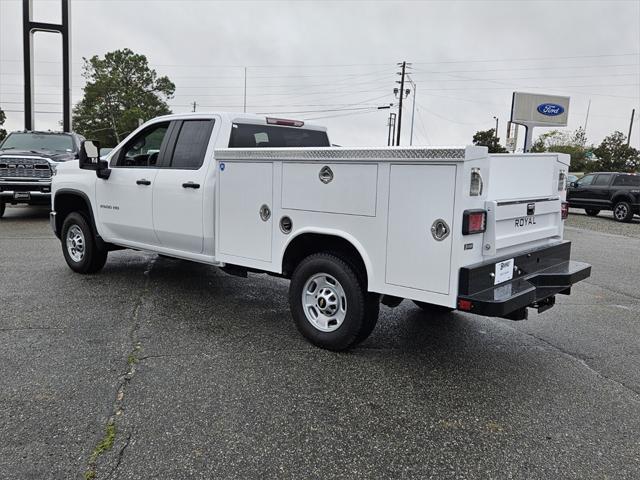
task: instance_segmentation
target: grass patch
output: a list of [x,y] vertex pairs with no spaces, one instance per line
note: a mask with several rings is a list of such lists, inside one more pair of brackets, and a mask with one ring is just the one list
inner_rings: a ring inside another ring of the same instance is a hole
[[84,476],[85,480],[92,480],[96,478],[95,463],[98,457],[106,451],[110,450],[114,445],[116,434],[116,428],[114,423],[111,419],[106,427],[104,436],[92,453],[90,459],[90,466],[85,472]]

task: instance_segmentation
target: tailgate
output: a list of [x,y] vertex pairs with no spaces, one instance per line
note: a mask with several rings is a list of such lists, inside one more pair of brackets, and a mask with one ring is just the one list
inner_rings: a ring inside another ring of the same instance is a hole
[[564,156],[536,155],[501,155],[491,156],[490,177],[485,207],[487,211],[487,227],[484,239],[484,255],[497,255],[511,247],[524,246],[530,247],[546,243],[550,239],[562,239],[563,225],[561,215],[561,205],[564,195],[564,186],[559,186],[559,179],[561,170],[566,176],[567,166],[559,160],[564,160]]

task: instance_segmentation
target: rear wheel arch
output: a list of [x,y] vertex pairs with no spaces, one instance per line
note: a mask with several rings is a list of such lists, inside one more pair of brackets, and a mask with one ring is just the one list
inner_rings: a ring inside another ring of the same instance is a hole
[[363,247],[354,239],[343,236],[334,232],[326,232],[309,231],[300,233],[290,240],[286,246],[282,258],[282,273],[289,278],[300,262],[309,256],[318,253],[330,253],[349,263],[358,273],[361,277],[365,287],[369,286],[369,280],[371,276],[371,265],[369,259],[364,253]]
[[620,193],[615,193],[612,197],[612,203],[611,201],[612,206],[614,206],[619,202],[623,201],[628,203],[633,204],[633,198],[629,193],[625,192],[618,192]]

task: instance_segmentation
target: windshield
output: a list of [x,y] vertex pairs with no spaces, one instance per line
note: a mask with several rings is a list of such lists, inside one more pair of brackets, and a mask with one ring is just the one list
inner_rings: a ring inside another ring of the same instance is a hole
[[74,152],[74,144],[70,135],[60,134],[36,133],[11,133],[0,146],[0,150],[5,150],[9,149],[16,150],[32,150],[39,151],[43,150],[47,151]]

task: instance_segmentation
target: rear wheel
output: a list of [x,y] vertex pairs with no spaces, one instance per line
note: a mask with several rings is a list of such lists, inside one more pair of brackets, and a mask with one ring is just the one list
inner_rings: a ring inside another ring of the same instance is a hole
[[424,302],[413,300],[413,303],[425,312],[435,314],[443,314],[452,312],[455,309],[439,305],[431,304]]
[[337,351],[346,349],[366,339],[376,325],[379,309],[378,297],[368,293],[354,268],[339,257],[326,253],[318,253],[305,258],[296,268],[291,279],[289,294],[290,307],[295,324],[303,336],[316,346]]
[[623,201],[619,201],[614,205],[613,213],[615,220],[622,222],[630,222],[633,217],[633,211],[629,202]]
[[90,273],[94,273],[100,270],[106,262],[108,253],[107,249],[100,249],[97,244],[95,236],[91,227],[85,217],[81,214],[77,212],[73,212],[66,217],[63,223],[61,234],[61,242],[64,256],[66,261],[70,268],[76,272],[85,274]]
[[0,218],[2,218],[5,212],[6,205],[5,202],[0,202]]
[[586,214],[589,216],[597,216],[600,212],[600,210],[598,209],[585,209]]

